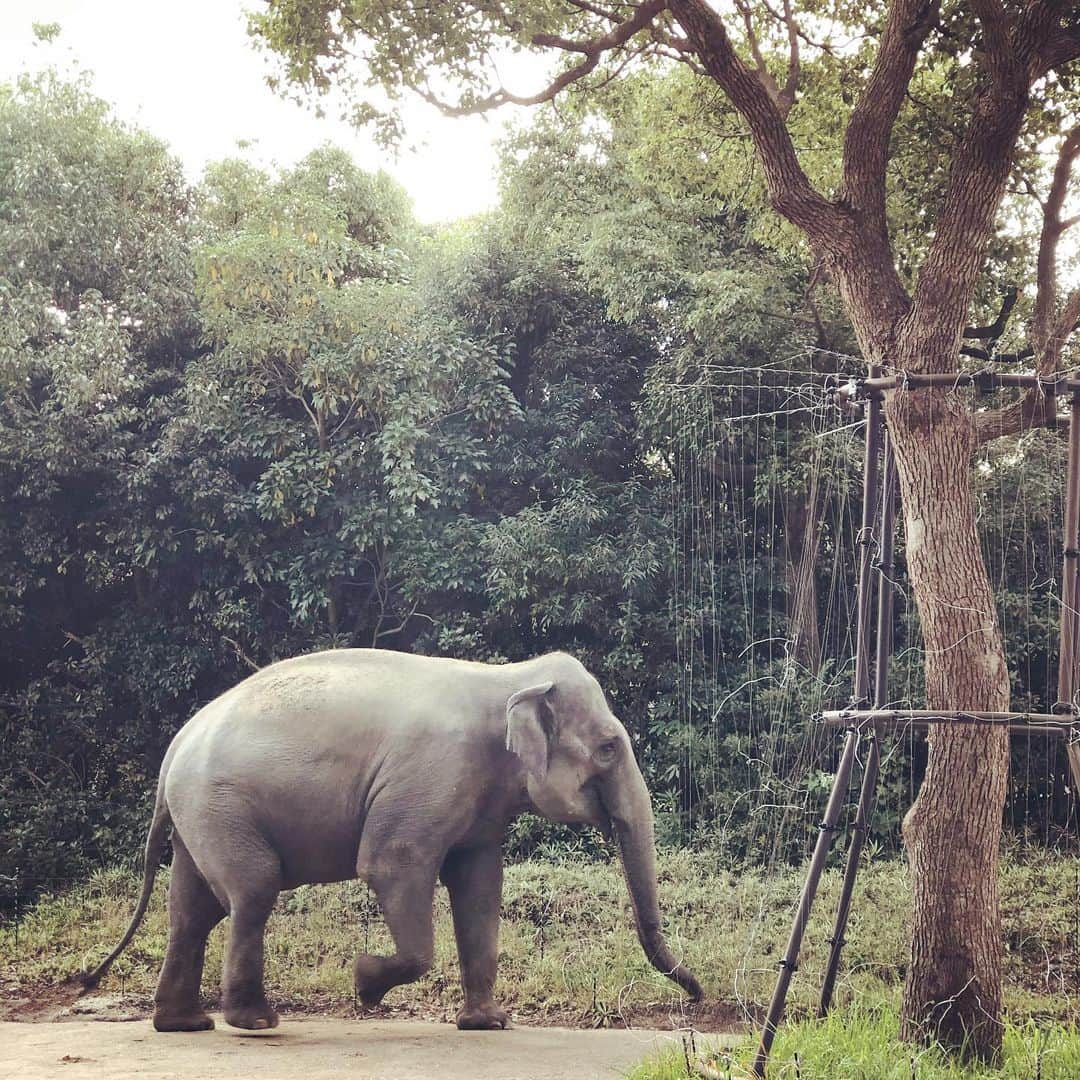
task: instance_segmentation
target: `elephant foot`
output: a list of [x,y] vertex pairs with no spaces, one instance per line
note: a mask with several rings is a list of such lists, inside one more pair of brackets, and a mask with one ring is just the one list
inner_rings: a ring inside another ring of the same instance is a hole
[[467,1007],[463,1009],[457,1014],[456,1021],[457,1027],[462,1030],[494,1030],[510,1028],[510,1017],[506,1011],[493,1004],[488,1004],[471,1008]]
[[233,1027],[249,1030],[262,1030],[276,1028],[279,1022],[278,1014],[271,1008],[269,1004],[264,1001],[241,1006],[225,1006],[223,1012],[226,1023]]
[[215,1026],[213,1019],[205,1013],[198,1009],[187,1012],[172,1011],[159,1007],[154,1010],[153,1025],[158,1032],[189,1032],[213,1030]]
[[387,980],[388,959],[363,954],[357,958],[354,968],[354,983],[357,999],[366,1010],[379,1006],[388,991],[395,986],[398,982]]

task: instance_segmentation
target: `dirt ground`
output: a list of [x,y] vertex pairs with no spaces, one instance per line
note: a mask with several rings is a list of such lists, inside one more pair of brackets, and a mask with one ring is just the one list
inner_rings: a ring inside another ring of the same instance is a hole
[[[169,1080],[173,1078],[245,1080],[443,1080],[586,1080],[619,1077],[638,1061],[666,1045],[682,1045],[680,1033],[637,1029],[582,1030],[519,1027],[498,1032],[460,1032],[452,1025],[417,1021],[287,1017],[271,1032],[241,1032],[227,1027],[217,1015],[217,1030],[199,1033],[158,1034],[146,1018],[124,1022],[72,1018],[62,1022],[28,1023],[0,1022],[0,1076],[30,1080]],[[733,1040],[733,1036],[707,1036],[709,1047]]]

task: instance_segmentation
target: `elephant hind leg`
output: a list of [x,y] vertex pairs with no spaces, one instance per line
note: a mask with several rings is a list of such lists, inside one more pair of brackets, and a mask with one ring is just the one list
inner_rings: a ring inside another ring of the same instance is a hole
[[279,1017],[266,999],[264,985],[264,947],[265,925],[272,911],[281,887],[281,870],[279,858],[267,845],[250,840],[240,840],[236,846],[243,853],[242,862],[230,867],[224,886],[229,905],[230,931],[223,980],[223,1012],[226,1022],[234,1027],[252,1030],[275,1028]]
[[354,970],[357,995],[365,1008],[379,1004],[386,993],[395,986],[416,981],[429,970],[433,961],[433,937],[432,910],[436,874],[411,866],[364,875],[375,894],[395,945],[395,954],[388,956],[362,954],[357,957]]
[[225,916],[226,912],[198,871],[180,836],[174,834],[173,843],[174,853],[168,899],[169,933],[166,955],[155,992],[154,1027],[159,1031],[199,1031],[213,1028],[213,1021],[201,1008],[199,996],[207,939],[211,931]]

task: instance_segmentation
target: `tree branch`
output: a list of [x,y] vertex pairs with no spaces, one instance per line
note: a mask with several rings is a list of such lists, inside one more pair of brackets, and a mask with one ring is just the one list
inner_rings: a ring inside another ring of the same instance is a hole
[[238,659],[245,663],[247,667],[253,671],[257,671],[262,670],[260,666],[242,647],[234,638],[222,634],[222,640],[232,647]]
[[983,52],[986,68],[997,89],[1008,92],[1009,88],[1018,84],[1024,77],[1019,66],[1011,35],[1013,25],[1000,0],[971,0],[971,6],[978,18],[983,31]]
[[1080,21],[1068,27],[1062,27],[1062,18],[1074,5],[1074,0],[1036,0],[1025,14],[1025,19],[1032,31],[1033,46],[1029,60],[1032,81],[1037,80],[1049,72],[1060,69],[1080,56]]
[[705,0],[670,0],[669,7],[709,76],[722,88],[749,126],[764,172],[771,203],[776,210],[806,233],[811,245],[823,252],[835,252],[851,243],[850,221],[843,213],[816,190],[802,168],[781,112],[760,79],[736,54],[722,20]]
[[995,341],[1002,336],[1010,316],[1019,296],[1019,291],[1016,286],[1009,286],[1005,291],[999,313],[994,323],[988,326],[981,327],[969,326],[964,329],[962,336],[966,339],[986,339]]
[[588,0],[564,0],[568,5],[582,11],[588,12],[611,22],[618,22],[618,16],[613,12],[598,5],[588,2]]
[[781,101],[786,104],[785,117],[794,104],[801,72],[799,42],[799,30],[792,11],[790,0],[783,0],[784,22],[787,28],[789,56],[788,61],[788,73],[785,85],[781,92]]
[[412,85],[413,90],[448,116],[462,116],[485,112],[506,104],[529,106],[551,101],[564,89],[586,77],[596,68],[604,54],[618,49],[651,23],[667,6],[667,0],[651,0],[636,7],[631,17],[597,38],[582,41],[549,34],[535,34],[530,42],[537,47],[550,48],[581,55],[584,59],[561,73],[550,83],[535,94],[523,96],[513,94],[502,87],[490,94],[474,101],[453,104],[442,100],[426,85]]
[[751,9],[747,0],[733,0],[734,4],[742,17],[748,45],[755,64],[755,72],[758,78],[784,116],[779,100],[780,91],[775,79],[769,71],[761,51],[757,35],[754,29]]
[[[1049,194],[1043,205],[1043,219],[1036,273],[1037,290],[1033,322],[1032,338],[1037,350],[1044,353],[1055,337],[1055,318],[1058,298],[1057,255],[1060,237],[1069,226],[1062,218],[1072,168],[1080,152],[1080,124],[1076,124],[1067,134],[1060,148],[1052,177]],[[1053,357],[1052,361],[1056,367],[1057,357]]]
[[1040,51],[1034,74],[1036,80],[1050,72],[1058,70],[1080,57],[1080,25],[1063,31],[1049,39]]
[[872,73],[865,86],[849,122],[844,143],[842,201],[869,215],[874,225],[883,235],[886,231],[885,206],[886,198],[885,179],[891,133],[913,74],[919,52],[928,34],[938,19],[940,0],[896,0],[890,5],[888,19]]
[[[1068,132],[1060,148],[1047,198],[1042,202],[1043,218],[1037,264],[1037,291],[1031,336],[1033,341],[1036,373],[1048,378],[1058,371],[1066,341],[1080,324],[1080,288],[1072,291],[1058,313],[1057,250],[1061,235],[1070,224],[1061,218],[1072,168],[1080,153],[1080,123]],[[1057,413],[1054,398],[1036,387],[1025,394],[1020,401],[996,411],[976,415],[976,436],[982,441],[1020,432],[1033,425],[1046,422]]]
[[975,100],[971,118],[955,153],[935,232],[918,278],[907,326],[918,335],[913,345],[921,354],[945,359],[957,353],[975,285],[1010,171],[1012,155],[1029,103],[1030,67],[1025,60],[1047,28],[1031,15],[1039,3],[1029,6],[1010,33],[1000,0],[972,0],[983,27],[985,81]]
[[974,417],[977,442],[981,444],[1001,437],[1018,434],[1037,426],[1042,426],[1055,422],[1057,415],[1057,397],[1036,388],[1025,393],[1019,401],[999,409],[976,413]]

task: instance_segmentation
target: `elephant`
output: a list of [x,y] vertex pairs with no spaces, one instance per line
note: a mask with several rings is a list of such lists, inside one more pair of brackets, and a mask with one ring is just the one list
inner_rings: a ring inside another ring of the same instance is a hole
[[81,980],[85,991],[94,987],[133,937],[150,901],[154,878],[172,826],[173,863],[168,897],[169,939],[154,998],[153,1025],[159,1031],[198,1031],[214,1026],[198,999],[206,944],[210,930],[228,914],[231,923],[221,991],[225,1022],[242,1029],[273,1028],[279,1021],[264,992],[264,927],[280,891],[307,884],[364,879],[379,903],[396,951],[386,956],[361,954],[354,963],[355,987],[364,1006],[375,1006],[392,987],[417,980],[433,961],[433,896],[439,877],[448,889],[465,996],[456,1024],[461,1030],[506,1028],[509,1015],[494,1001],[502,878],[502,844],[510,822],[526,810],[563,823],[592,823],[617,839],[641,945],[650,963],[698,1002],[703,994],[698,980],[673,954],[661,933],[651,801],[624,725],[614,716],[596,679],[573,656],[558,651],[521,662],[493,664],[375,649],[335,649],[274,662],[202,707],[177,733],[164,756],[147,840],[141,893],[130,924],[113,951]]

